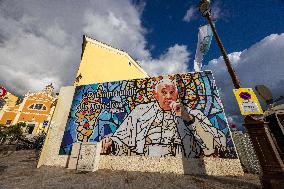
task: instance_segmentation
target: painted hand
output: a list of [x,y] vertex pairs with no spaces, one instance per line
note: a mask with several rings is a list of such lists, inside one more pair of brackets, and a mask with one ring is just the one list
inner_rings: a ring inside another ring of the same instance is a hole
[[111,138],[106,138],[102,140],[102,148],[101,152],[104,154],[108,154],[111,148],[113,142]]
[[173,112],[175,112],[175,115],[181,117],[186,121],[189,122],[193,122],[194,119],[192,115],[188,114],[188,113],[185,107],[181,105],[181,104],[174,101],[170,104],[170,105],[172,109]]
[[174,112],[176,116],[181,116],[182,115],[181,108],[181,104],[174,101],[172,101],[170,105],[171,108],[173,112]]

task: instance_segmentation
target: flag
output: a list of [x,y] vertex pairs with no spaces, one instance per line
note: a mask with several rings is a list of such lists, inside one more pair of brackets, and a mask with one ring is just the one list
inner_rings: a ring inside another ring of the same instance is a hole
[[213,34],[211,29],[210,25],[206,25],[201,27],[200,26],[198,36],[198,40],[195,57],[194,64],[194,71],[199,71],[201,70],[203,57],[208,51],[210,47],[211,42]]

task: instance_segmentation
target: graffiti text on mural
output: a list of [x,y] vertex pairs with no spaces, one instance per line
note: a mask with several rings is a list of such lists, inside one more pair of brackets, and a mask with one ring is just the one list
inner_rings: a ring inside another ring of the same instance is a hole
[[84,97],[95,98],[101,98],[105,97],[107,98],[117,96],[133,96],[135,94],[135,90],[133,88],[129,90],[114,91],[112,92],[103,91],[101,92],[89,92],[85,95],[84,96]]
[[111,101],[107,104],[100,104],[92,103],[84,104],[83,107],[84,110],[88,110],[103,109],[118,109],[122,108],[122,106],[119,102],[115,102]]

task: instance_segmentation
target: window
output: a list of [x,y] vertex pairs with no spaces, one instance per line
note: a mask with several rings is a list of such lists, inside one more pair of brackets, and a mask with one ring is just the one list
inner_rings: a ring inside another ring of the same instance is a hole
[[46,110],[47,109],[46,106],[45,106],[42,104],[33,104],[29,106],[29,109],[40,110]]
[[34,109],[41,110],[41,109],[43,105],[44,104],[36,104],[34,108]]
[[7,120],[6,123],[6,125],[10,125],[12,121],[13,120]]

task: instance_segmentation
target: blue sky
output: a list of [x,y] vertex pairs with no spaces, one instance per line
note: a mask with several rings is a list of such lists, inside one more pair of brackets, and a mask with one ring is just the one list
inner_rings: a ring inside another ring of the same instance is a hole
[[[216,27],[220,37],[228,53],[230,52],[239,51],[248,48],[253,44],[259,41],[265,37],[273,33],[282,33],[284,30],[284,0],[272,0],[254,1],[256,0],[240,1],[231,0],[223,1],[219,0],[215,1],[211,1],[214,3],[222,10],[216,21]],[[191,52],[194,53],[196,48],[198,27],[207,23],[206,19],[204,18],[197,11],[195,19],[189,22],[182,21],[186,11],[192,6],[197,6],[199,1],[186,1],[180,0],[174,1],[156,0],[147,1],[142,17],[143,25],[151,31],[145,36],[149,42],[149,47],[154,46],[155,48],[151,50],[154,57],[157,57],[170,46],[176,43],[181,44],[186,44]],[[210,51],[205,58],[204,63],[205,65],[209,60],[220,57],[220,51],[214,39]]]
[[[249,48],[271,34],[281,34],[284,30],[284,0],[244,1],[224,1],[218,0],[212,2],[212,12],[215,22],[217,30],[227,52],[228,53],[241,52]],[[194,11],[192,18],[188,21],[183,20],[188,9],[193,8],[198,5],[198,1],[167,1],[155,0],[148,1],[142,15],[143,25],[151,30],[146,36],[149,48],[153,56],[157,58],[162,53],[166,51],[168,47],[174,44],[184,44],[192,54],[191,58],[188,63],[189,65],[189,70],[192,70],[194,55],[196,47],[198,27],[202,25],[207,24],[207,20],[200,15],[198,11]],[[239,128],[241,128],[242,116],[238,116],[238,110],[234,105],[231,109],[232,104],[237,105],[231,92],[232,82],[222,83],[223,74],[216,75],[220,90],[223,90],[222,96],[226,112],[233,117]],[[264,74],[273,75],[275,70],[271,69],[261,75],[259,74],[257,78],[252,75],[247,84],[246,79],[242,79],[242,73],[237,73],[244,87],[249,87],[254,88],[256,84],[265,84],[269,87],[269,76],[265,82],[257,81],[258,77],[265,77]],[[204,58],[203,63],[205,66],[213,59],[218,59],[221,54],[214,37],[209,52]],[[272,92],[275,98],[284,94],[283,86],[271,87]],[[280,74],[278,79],[283,82],[283,74]],[[284,64],[280,59],[277,64]],[[219,66],[225,67],[223,61]],[[271,59],[268,58],[267,62],[268,66]],[[227,74],[226,80],[230,80]],[[251,82],[251,79],[255,79],[255,82]],[[262,103],[264,109],[267,107]],[[282,72],[284,73],[284,68]]]
[[[0,5],[0,54],[1,58],[0,69],[0,83],[10,91],[18,95],[22,95],[29,91],[37,91],[43,89],[46,84],[53,83],[57,91],[63,86],[72,85],[80,63],[82,35],[86,35],[125,51],[140,62],[144,70],[151,76],[187,72],[192,71],[197,39],[198,27],[208,23],[196,10],[197,0],[192,1],[140,0],[94,0],[90,1],[82,0],[21,0],[1,0]],[[241,82],[243,87],[253,87],[258,84],[265,84],[270,88],[274,96],[277,97],[284,94],[284,0],[264,0],[260,1],[252,0],[212,0],[212,12],[218,32]],[[238,123],[239,127],[242,119],[232,92],[232,83],[224,65],[223,59],[214,38],[211,47],[203,62],[204,68],[212,70],[223,102],[226,113],[230,120]]]

